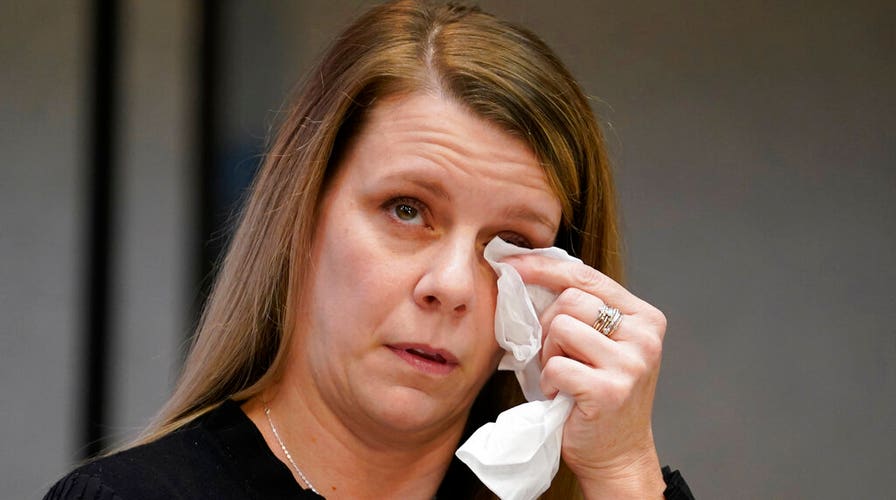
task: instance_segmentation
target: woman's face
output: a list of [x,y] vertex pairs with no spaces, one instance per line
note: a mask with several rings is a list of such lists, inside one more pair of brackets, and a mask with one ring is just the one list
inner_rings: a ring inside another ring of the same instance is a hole
[[291,363],[299,368],[297,387],[321,403],[332,418],[384,432],[399,431],[404,435],[444,433],[447,428],[460,432],[473,399],[496,368],[501,353],[494,338],[495,276],[483,257],[483,248],[495,235],[520,246],[543,247],[552,245],[560,221],[561,207],[535,157],[525,143],[453,103],[434,96],[417,94],[379,101],[345,154],[323,201],[303,309]]

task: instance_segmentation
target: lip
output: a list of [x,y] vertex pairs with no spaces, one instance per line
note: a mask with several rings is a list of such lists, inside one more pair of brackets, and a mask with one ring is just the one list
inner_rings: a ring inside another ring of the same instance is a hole
[[449,351],[442,349],[435,348],[425,344],[404,343],[398,344],[386,345],[390,350],[414,368],[427,374],[440,375],[445,375],[451,372],[458,364],[458,359]]

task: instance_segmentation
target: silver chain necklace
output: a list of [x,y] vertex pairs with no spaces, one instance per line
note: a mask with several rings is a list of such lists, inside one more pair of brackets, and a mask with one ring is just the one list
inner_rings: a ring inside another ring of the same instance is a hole
[[271,429],[281,448],[293,468],[298,474],[306,486],[314,493],[320,495],[320,494],[315,488],[295,462],[287,448],[284,442],[281,438],[270,416],[270,408],[268,407],[266,402],[264,402],[264,406],[265,414],[270,425]]

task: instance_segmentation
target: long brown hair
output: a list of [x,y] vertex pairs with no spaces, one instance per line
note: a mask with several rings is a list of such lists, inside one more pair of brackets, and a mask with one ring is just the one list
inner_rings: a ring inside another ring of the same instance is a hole
[[[282,372],[305,279],[305,265],[311,254],[319,205],[343,149],[362,123],[366,111],[384,96],[415,92],[431,92],[458,103],[525,140],[538,158],[563,208],[562,224],[555,244],[618,280],[621,272],[612,180],[600,130],[584,94],[563,64],[535,34],[469,6],[401,0],[373,7],[338,37],[299,90],[255,180],[245,208],[205,308],[182,375],[173,394],[139,442],[148,442],[167,434],[228,399],[245,400],[270,386]],[[467,424],[468,431],[496,417],[497,413],[523,400],[515,380],[505,372],[497,372],[486,385],[474,404]],[[448,496],[489,497],[488,491],[455,459],[439,493]],[[545,498],[570,498],[576,495],[575,477],[563,466]]]

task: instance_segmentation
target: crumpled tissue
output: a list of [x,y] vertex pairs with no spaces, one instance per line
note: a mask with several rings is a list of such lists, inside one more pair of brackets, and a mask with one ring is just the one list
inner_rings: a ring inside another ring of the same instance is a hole
[[563,426],[575,402],[570,396],[561,393],[549,401],[540,390],[539,381],[541,368],[538,354],[542,346],[542,331],[538,317],[557,296],[553,291],[536,285],[526,285],[513,267],[499,261],[507,256],[534,253],[562,260],[580,261],[559,248],[525,249],[509,244],[496,237],[485,248],[484,257],[497,274],[497,300],[495,316],[495,334],[498,344],[507,351],[500,362],[499,369],[514,371],[526,398],[529,402],[509,409],[498,415],[496,422],[483,425],[456,451],[456,456],[468,466],[490,490],[503,500],[528,500],[536,498],[548,488],[559,467]]

